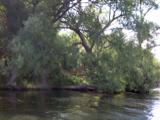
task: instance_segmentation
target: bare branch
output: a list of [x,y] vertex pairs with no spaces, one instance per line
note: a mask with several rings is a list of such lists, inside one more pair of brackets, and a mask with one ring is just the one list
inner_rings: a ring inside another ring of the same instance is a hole
[[144,14],[144,18],[146,16],[148,12],[153,8],[151,6],[150,9],[149,7],[145,13]]
[[148,46],[147,49],[152,49],[158,47],[160,47],[160,44],[154,44],[156,45]]
[[57,17],[53,20],[54,23],[58,21],[60,19],[71,9],[79,3],[79,1],[80,1],[82,0],[78,0],[75,4],[74,2],[71,6],[69,6],[71,1],[74,1],[72,0],[65,0],[65,1],[62,6],[58,11],[56,14]]
[[123,16],[125,15],[123,14],[121,14],[115,17],[113,16],[112,20],[111,20],[98,32],[96,36],[98,37],[99,36],[111,25],[114,21]]

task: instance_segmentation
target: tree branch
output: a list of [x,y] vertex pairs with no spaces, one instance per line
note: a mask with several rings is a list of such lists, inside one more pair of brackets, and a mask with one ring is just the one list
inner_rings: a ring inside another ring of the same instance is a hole
[[79,28],[76,26],[76,28],[71,25],[67,22],[65,21],[60,21],[63,23],[69,26],[70,30],[74,31],[79,37],[81,41],[81,43],[87,53],[91,53],[92,51],[91,47],[90,47],[86,41],[85,37],[84,36],[81,32]]
[[125,15],[123,14],[121,14],[115,17],[113,15],[113,19],[108,22],[97,34],[96,36],[98,37],[99,36],[111,25],[114,21],[123,16]]
[[82,1],[80,0],[79,0],[75,3],[74,3],[69,7],[71,1],[74,1],[72,0],[65,0],[65,1],[62,6],[58,11],[55,16],[57,17],[53,20],[54,23],[58,21],[60,19],[72,8],[78,4],[78,1]]
[[91,53],[92,51],[88,44],[87,43],[85,38],[82,33],[81,33],[79,29],[75,29],[74,32],[77,33],[78,37],[79,36],[82,43],[82,45],[87,53]]
[[147,49],[152,49],[156,47],[160,47],[160,44],[156,44],[158,45],[147,46]]
[[149,7],[145,13],[144,14],[144,18],[146,16],[148,12],[153,8],[151,6],[150,9]]

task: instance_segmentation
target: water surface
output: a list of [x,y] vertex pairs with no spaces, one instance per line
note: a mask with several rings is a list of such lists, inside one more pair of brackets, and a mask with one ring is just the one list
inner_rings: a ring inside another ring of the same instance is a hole
[[48,91],[34,92],[8,92],[0,91],[0,120],[160,120],[160,92],[153,95],[148,96],[132,94],[132,93],[123,94],[119,94],[111,96],[107,95],[103,95],[92,93],[86,93],[66,91],[46,92]]

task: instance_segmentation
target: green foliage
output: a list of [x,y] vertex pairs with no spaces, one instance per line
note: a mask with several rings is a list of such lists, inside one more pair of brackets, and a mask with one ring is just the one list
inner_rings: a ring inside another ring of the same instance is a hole
[[[90,85],[89,81],[84,75],[83,77],[81,76],[74,75],[67,73],[65,73],[64,76],[63,80],[61,85]],[[59,81],[58,80],[58,82],[59,82]]]
[[35,17],[30,17],[25,23],[25,27],[19,32],[18,36],[15,37],[10,46],[14,55],[10,64],[17,69],[20,77],[20,79],[24,77],[28,77],[29,79],[40,80],[42,79],[42,75],[46,76],[47,77],[43,79],[51,79],[56,78],[60,71],[58,70],[60,69],[64,45],[62,41],[58,39],[56,30],[52,24],[50,19],[48,18],[47,20],[45,16],[33,16]]
[[[55,85],[93,85],[97,87],[99,91],[107,92],[111,93],[125,91],[125,90],[137,92],[147,92],[157,84],[160,73],[159,63],[155,61],[153,54],[151,52],[151,48],[155,45],[154,36],[158,27],[158,26],[153,23],[146,20],[145,17],[150,10],[158,8],[158,4],[152,0],[139,0],[141,1],[129,0],[120,1],[114,0],[89,0],[85,5],[82,1],[68,0],[1,0],[0,3],[0,75],[2,86],[8,85],[8,83],[19,86],[30,87],[36,86]],[[127,38],[123,30],[123,29],[132,31],[134,34],[134,39]],[[142,44],[147,40],[147,47],[142,49]]]
[[81,52],[81,48],[77,45],[79,45],[79,41],[77,41],[77,36],[74,34],[69,35],[71,36],[67,36],[67,34],[63,34],[65,35],[60,35],[60,39],[65,42],[65,51],[63,55],[63,68],[67,70],[70,70],[79,66],[80,66],[81,62],[81,56],[82,58]]
[[127,74],[126,78],[128,81],[127,89],[131,91],[142,92],[142,93],[147,92],[152,88],[153,88],[155,84],[159,79],[159,69],[158,64],[156,64],[154,59],[152,55],[149,51],[145,50],[138,50],[138,48],[136,48],[137,50],[136,60],[132,61],[132,66],[127,69],[126,68]]
[[[88,59],[90,63],[91,61],[94,62],[94,65],[89,66],[89,75],[91,78],[93,84],[97,85],[100,91],[111,92],[111,93],[116,92],[124,91],[125,89],[126,82],[124,78],[123,73],[119,65],[119,56],[122,54],[118,53],[121,51],[122,53],[121,47],[122,47],[121,43],[123,39],[119,38],[122,36],[117,36],[117,38],[115,32],[114,35],[111,35],[110,38],[113,39],[111,44],[113,48],[110,49],[110,48],[103,49],[103,51],[96,51],[98,52],[97,54],[99,55],[94,55],[93,54],[92,59]],[[90,65],[88,62],[87,65]],[[96,58],[96,61],[92,61],[95,60]]]
[[96,85],[99,89],[100,91],[111,92],[111,93],[116,92],[124,91],[124,90],[137,92],[146,93],[144,92],[149,92],[150,89],[154,87],[158,80],[159,76],[159,68],[157,62],[155,65],[155,61],[153,56],[150,51],[146,49],[140,48],[132,41],[125,41],[125,38],[123,33],[119,31],[117,31],[110,35],[110,42],[108,43],[111,47],[112,48],[109,47],[100,52],[101,51],[98,51],[97,55],[92,55],[86,64],[87,66],[88,64],[88,75],[91,80],[92,84]]

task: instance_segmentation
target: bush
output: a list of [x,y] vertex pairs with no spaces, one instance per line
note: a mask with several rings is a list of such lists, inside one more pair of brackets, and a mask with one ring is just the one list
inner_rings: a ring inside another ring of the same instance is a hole
[[[64,51],[64,45],[63,41],[60,40],[57,35],[57,31],[53,25],[49,17],[48,20],[45,15],[41,15],[39,16],[33,16],[28,19],[25,23],[25,26],[13,40],[12,44],[10,46],[13,55],[12,59],[10,63],[11,70],[16,69],[14,69],[15,67],[18,72],[17,78],[19,83],[23,83],[23,79],[27,79],[32,81],[32,80],[37,83],[41,82],[48,81],[48,79],[55,80],[62,74],[60,72],[62,60],[62,55]],[[53,82],[52,80],[51,83]]]

